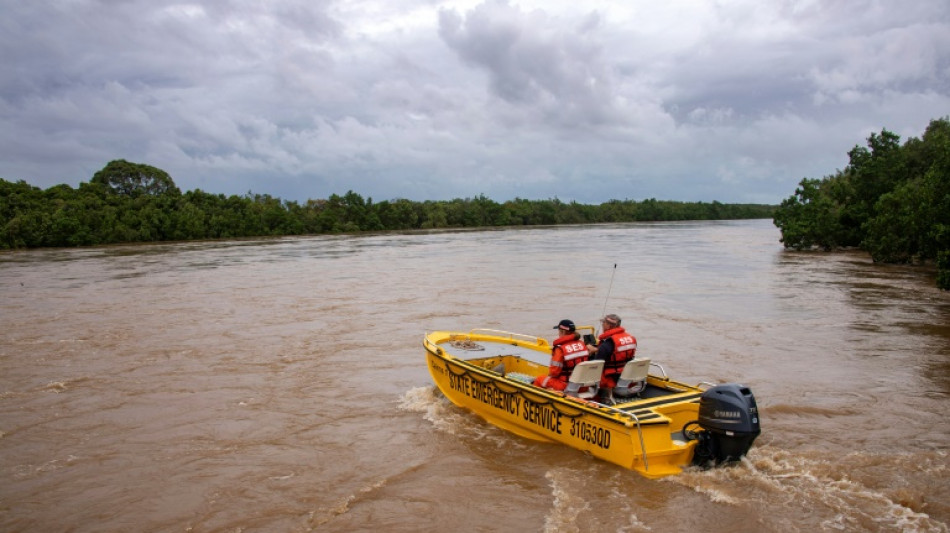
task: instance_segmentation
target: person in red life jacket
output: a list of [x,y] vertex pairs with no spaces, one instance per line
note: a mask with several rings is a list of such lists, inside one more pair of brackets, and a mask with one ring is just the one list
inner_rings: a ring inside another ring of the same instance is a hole
[[560,321],[556,328],[559,332],[559,337],[553,342],[552,355],[548,374],[544,376],[538,376],[532,383],[537,386],[562,391],[566,389],[571,373],[576,365],[589,359],[589,353],[586,346],[576,331],[576,327],[573,321],[566,319]]
[[637,346],[637,341],[635,337],[627,332],[620,326],[621,320],[617,314],[608,314],[601,321],[603,333],[598,336],[599,343],[596,347],[588,346],[593,360],[604,360],[605,364],[600,386],[602,390],[608,391],[613,389],[626,363],[634,358]]

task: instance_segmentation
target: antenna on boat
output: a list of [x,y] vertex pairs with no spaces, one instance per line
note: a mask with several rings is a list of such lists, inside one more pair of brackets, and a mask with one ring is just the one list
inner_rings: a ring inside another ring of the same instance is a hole
[[612,287],[613,282],[616,271],[617,264],[614,263],[612,272],[610,282],[605,300],[604,307],[603,311],[601,315],[603,317],[606,313],[607,305]]

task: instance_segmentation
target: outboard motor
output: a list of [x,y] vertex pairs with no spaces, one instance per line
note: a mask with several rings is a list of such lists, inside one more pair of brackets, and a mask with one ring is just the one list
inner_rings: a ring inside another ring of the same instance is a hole
[[699,440],[694,455],[693,464],[705,466],[705,465],[739,461],[746,453],[761,431],[755,398],[749,388],[743,385],[732,383],[711,387],[700,396],[699,420],[688,424],[697,424],[706,431],[692,432],[683,427],[687,438]]

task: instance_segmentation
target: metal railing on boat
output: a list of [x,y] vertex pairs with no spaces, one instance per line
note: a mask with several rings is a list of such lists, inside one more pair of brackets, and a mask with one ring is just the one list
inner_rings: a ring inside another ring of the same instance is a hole
[[608,405],[601,404],[603,408],[626,417],[632,417],[636,426],[640,443],[645,472],[649,470],[648,457],[646,451],[641,425],[639,418],[635,413],[624,411]]
[[501,330],[482,328],[477,328],[469,331],[468,335],[486,335],[486,334],[498,336],[506,336],[513,341],[517,338],[537,344],[544,344],[546,341],[540,337]]
[[662,376],[665,381],[669,381],[669,377],[664,367],[659,363],[652,361],[651,360],[650,367],[655,367],[659,369],[659,370],[662,374]]

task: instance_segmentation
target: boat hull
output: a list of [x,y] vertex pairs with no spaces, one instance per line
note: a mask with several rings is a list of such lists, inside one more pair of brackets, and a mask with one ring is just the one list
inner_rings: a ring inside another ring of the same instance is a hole
[[676,474],[692,462],[696,441],[683,438],[683,426],[697,419],[701,389],[655,376],[648,377],[654,396],[610,406],[566,396],[562,393],[533,386],[527,382],[533,377],[547,372],[547,366],[539,362],[549,357],[551,347],[544,339],[500,332],[474,330],[470,332],[435,332],[427,335],[424,342],[429,372],[441,393],[454,404],[475,413],[488,422],[522,437],[545,442],[558,442],[589,453],[595,457],[636,471],[650,479]]

